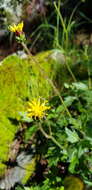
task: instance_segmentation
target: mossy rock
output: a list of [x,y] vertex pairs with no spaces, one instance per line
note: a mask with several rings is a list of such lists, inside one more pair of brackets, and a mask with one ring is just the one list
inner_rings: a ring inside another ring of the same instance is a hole
[[[22,59],[18,56],[16,55],[17,54],[6,57],[0,64],[0,138],[1,136],[0,143],[0,158],[1,162],[0,167],[0,171],[2,171],[2,168],[5,167],[2,163],[8,160],[9,150],[9,148],[14,139],[16,133],[19,129],[19,127],[18,123],[16,124],[15,120],[17,120],[18,122],[19,116],[19,112],[24,111],[27,104],[27,101],[34,97],[40,96],[44,98],[48,98],[53,95],[53,90],[51,86],[48,81],[43,75],[36,64],[34,64],[32,60],[28,58],[29,59]],[[47,74],[46,74],[51,80],[55,80],[55,75],[57,72],[56,66],[54,61],[48,56],[50,55],[52,51],[47,51],[49,52],[43,52],[35,56],[35,59],[38,60],[39,64],[40,64],[41,68],[43,68]]]
[[64,189],[67,190],[84,190],[84,185],[83,181],[79,178],[75,176],[69,176],[65,178],[64,183]]

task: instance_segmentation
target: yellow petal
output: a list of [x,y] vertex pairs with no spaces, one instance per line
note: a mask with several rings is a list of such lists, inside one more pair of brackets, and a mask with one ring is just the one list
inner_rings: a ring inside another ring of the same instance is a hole
[[24,24],[23,21],[17,25],[17,27],[18,31],[22,31],[23,29]]

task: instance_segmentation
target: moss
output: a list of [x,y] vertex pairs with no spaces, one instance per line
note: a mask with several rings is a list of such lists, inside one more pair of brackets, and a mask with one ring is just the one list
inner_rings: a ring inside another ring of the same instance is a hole
[[[68,80],[69,79],[66,67],[64,63],[64,56],[61,51],[57,50],[48,50],[50,51],[42,52],[40,53],[35,56],[36,61],[34,65],[33,61],[33,59],[31,63],[32,65],[32,70],[34,74],[35,76],[36,74],[36,82],[34,77],[31,78],[32,82],[32,94],[33,92],[35,97],[36,96],[38,91],[38,94],[44,96],[42,97],[48,98],[48,97],[53,95],[54,93],[53,89],[52,89],[51,85],[48,81],[46,77],[45,79],[44,72],[42,74],[41,69],[42,69],[43,71],[43,68],[45,72],[47,77],[51,79],[60,90],[62,89],[64,82]],[[59,53],[59,58],[58,60],[58,55],[56,56],[57,53]],[[40,70],[38,64],[40,64]]]
[[7,167],[6,166],[5,164],[1,163],[0,164],[0,175],[3,176]]
[[14,137],[15,131],[16,133],[17,128],[14,124],[13,126],[10,121],[4,116],[3,115],[0,119],[0,158],[3,158],[4,162],[7,158],[8,157],[8,153],[6,156],[6,151],[7,153],[10,147],[10,144],[12,141]]
[[9,154],[10,146],[14,138],[14,136],[17,130],[17,127],[11,124],[11,122],[4,116],[1,117],[0,115],[0,174],[1,176],[4,172],[6,168],[6,165],[2,163],[9,160]]
[[23,168],[25,168],[25,175],[23,179],[22,180],[22,184],[26,184],[26,183],[30,177],[31,177],[34,172],[36,164],[36,159],[34,157],[30,162],[26,164]]
[[0,90],[1,88],[0,95],[0,106],[1,112],[7,114],[7,116],[16,117],[16,114],[17,116],[19,110],[23,110],[23,103],[26,97],[27,98],[29,96],[28,85],[29,74],[28,69],[27,63],[25,61],[25,68],[22,60],[16,56],[11,56],[5,59],[0,67]]
[[32,88],[31,94],[32,92],[32,96],[41,96],[47,98],[52,94],[52,90],[51,86],[48,81],[44,76],[44,75],[39,68],[38,64],[40,63],[40,67],[45,70],[47,76],[51,78],[52,78],[52,74],[53,75],[51,70],[52,70],[48,60],[47,61],[47,57],[50,53],[50,51],[46,51],[48,52],[42,52],[38,54],[35,57],[35,61],[36,59],[38,63],[33,63],[33,61],[31,62],[30,60],[32,67],[32,71],[31,82],[32,80],[31,87],[32,87],[31,90]]

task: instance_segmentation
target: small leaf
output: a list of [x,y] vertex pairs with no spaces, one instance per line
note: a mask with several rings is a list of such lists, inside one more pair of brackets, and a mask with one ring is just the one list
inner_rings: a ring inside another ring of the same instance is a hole
[[63,111],[64,109],[62,105],[61,105],[57,107],[56,112],[57,113],[59,113]]
[[78,164],[79,163],[78,158],[75,154],[74,156],[71,160],[71,162],[69,166],[69,171],[72,173],[76,172],[75,171],[76,164]]
[[76,82],[71,84],[78,90],[84,90],[82,91],[88,90],[88,86],[85,84],[81,82]]
[[81,129],[82,124],[80,119],[78,118],[79,119],[71,118],[69,120],[69,124],[73,125],[75,129]]
[[79,163],[78,158],[78,152],[76,148],[74,147],[72,147],[69,151],[69,153],[68,151],[70,165],[69,166],[69,171],[72,173],[76,172],[75,171],[76,164],[78,164]]
[[66,128],[65,127],[65,131],[68,137],[67,140],[72,143],[75,143],[79,141],[79,137],[77,133],[75,132],[77,131],[71,131],[70,129]]
[[28,117],[26,112],[19,112],[20,120],[24,122],[28,122],[29,123],[33,121],[33,119]]
[[70,106],[73,102],[73,101],[77,99],[75,96],[69,96],[67,97],[66,97],[64,102],[66,106]]
[[32,190],[28,187],[23,188],[26,190]]
[[[68,108],[73,102],[73,101],[77,99],[75,96],[69,96],[65,98],[64,103]],[[56,109],[56,113],[59,113],[64,111],[65,109],[66,108],[62,105],[58,106],[58,108]]]
[[66,83],[64,83],[64,87],[68,89],[69,89],[70,85]]

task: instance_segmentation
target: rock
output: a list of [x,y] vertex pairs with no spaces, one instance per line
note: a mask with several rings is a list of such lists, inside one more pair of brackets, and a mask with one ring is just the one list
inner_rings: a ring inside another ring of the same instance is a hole
[[84,190],[84,185],[83,181],[79,178],[74,176],[69,176],[65,178],[64,183],[64,190]]
[[30,153],[32,154],[27,154],[26,152],[22,152],[17,158],[17,163],[18,165],[10,169],[8,174],[0,181],[0,189],[10,190],[13,187],[15,187],[13,186],[17,183],[25,184],[27,181],[32,175],[35,169],[36,164],[36,160],[35,156],[33,152]]
[[60,50],[57,49],[53,50],[52,50],[51,54],[47,57],[49,58],[60,64],[65,64],[65,59],[64,52]]
[[19,22],[22,14],[22,6],[23,2],[24,2],[23,0],[22,3],[18,3],[20,2],[17,0],[11,1],[13,0],[1,0],[0,3],[0,10],[2,14],[1,13],[2,18],[3,28],[6,24],[7,25],[12,22],[16,23]]
[[22,50],[18,51],[17,50],[17,55],[22,59],[26,59],[27,58],[27,54]]

